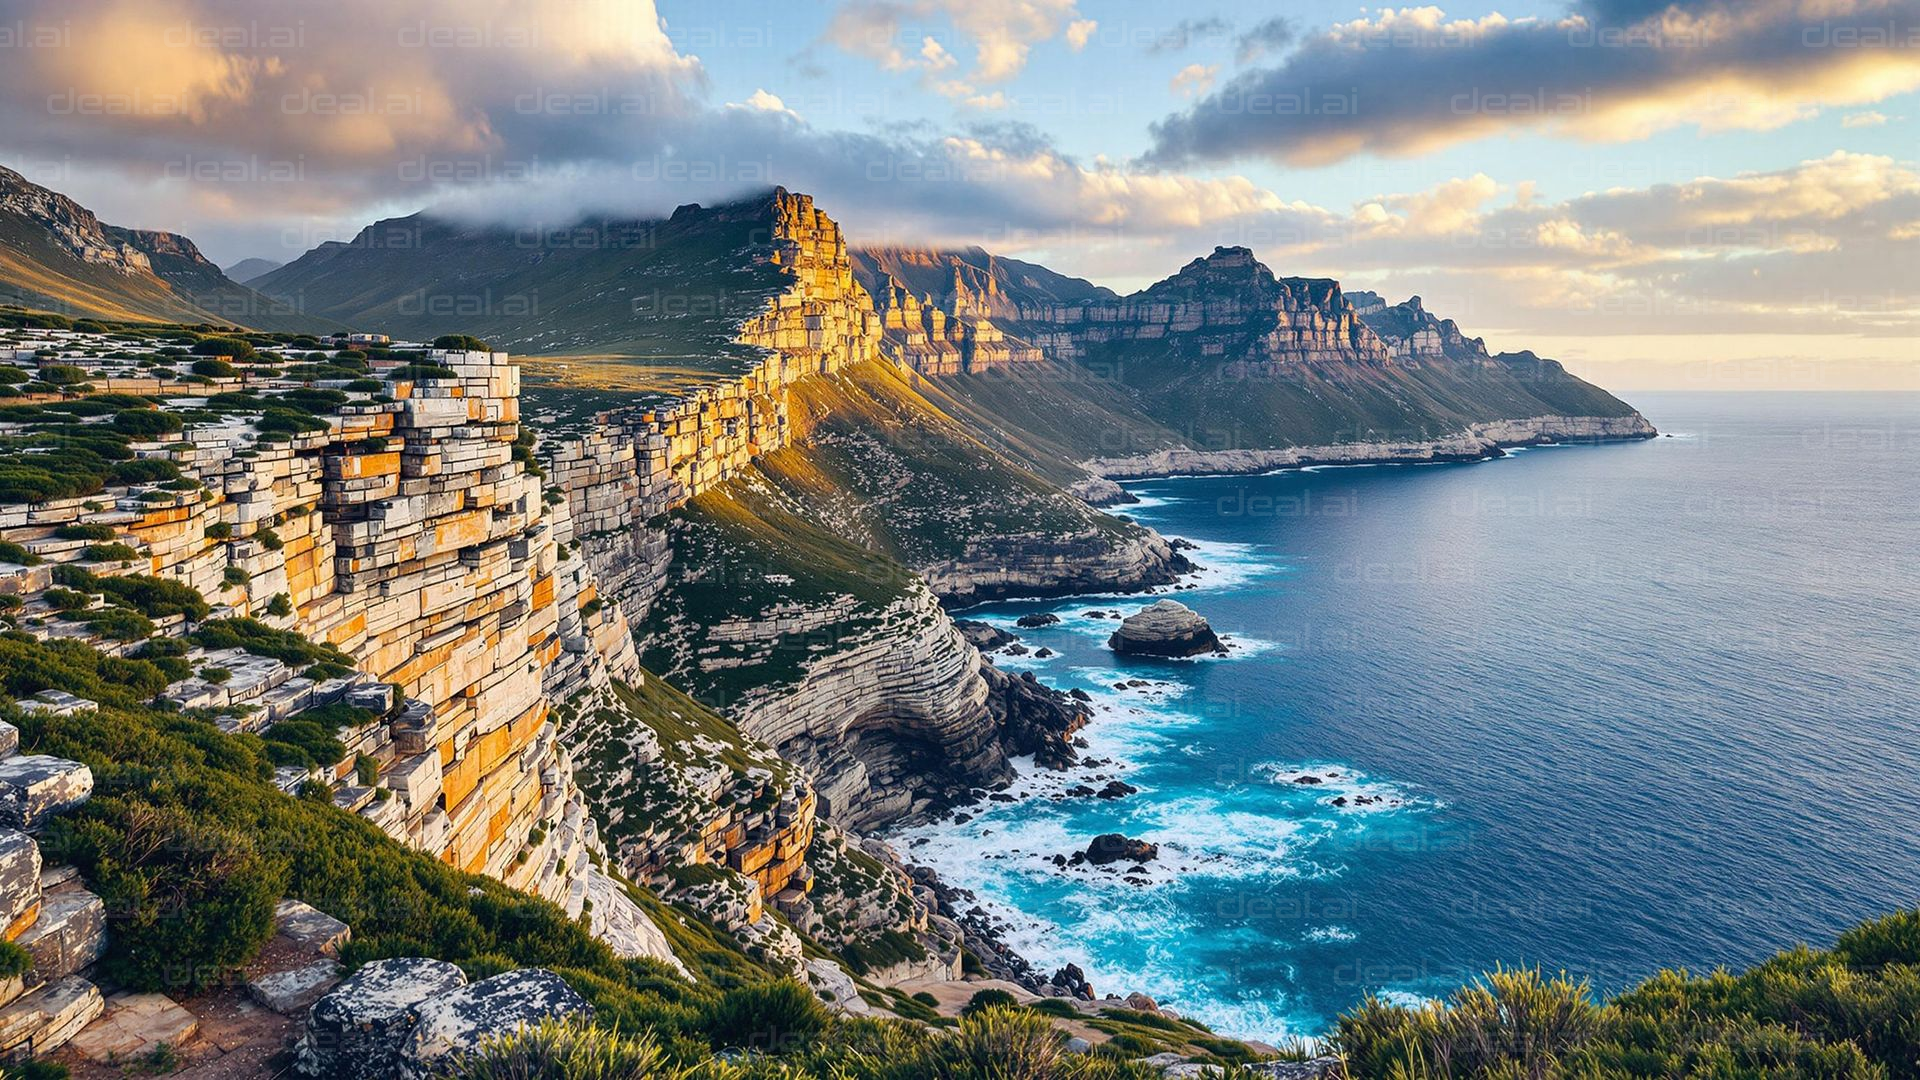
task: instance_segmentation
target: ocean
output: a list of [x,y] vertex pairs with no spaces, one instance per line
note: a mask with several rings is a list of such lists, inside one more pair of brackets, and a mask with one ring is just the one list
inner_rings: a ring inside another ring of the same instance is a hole
[[[1009,801],[892,835],[904,854],[972,892],[1038,968],[1078,963],[1099,992],[1139,990],[1228,1034],[1269,1039],[1321,1034],[1366,993],[1417,1002],[1500,965],[1564,970],[1610,993],[1663,967],[1743,966],[1801,941],[1820,946],[1853,922],[1920,900],[1920,394],[1632,394],[1665,437],[1645,442],[1536,448],[1477,464],[1317,469],[1260,476],[1170,479],[1129,485],[1142,503],[1117,510],[1196,545],[1197,587],[1174,592],[1235,646],[1227,659],[1121,660],[1103,646],[1117,622],[1087,612],[1132,612],[1148,600],[1116,597],[996,603],[963,615],[1010,628],[1023,613],[1054,612],[1059,624],[1014,632],[1053,655],[995,658],[1096,700],[1082,767],[1060,775],[1026,765]],[[1106,831],[1154,841],[1161,853],[1138,874],[1055,864]],[[1140,789],[1118,800],[1061,794],[1115,777]]]

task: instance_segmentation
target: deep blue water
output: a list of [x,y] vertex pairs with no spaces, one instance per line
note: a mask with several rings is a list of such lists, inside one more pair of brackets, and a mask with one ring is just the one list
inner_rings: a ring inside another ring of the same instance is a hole
[[[1641,443],[1537,448],[1484,464],[1340,469],[1140,483],[1138,519],[1201,544],[1201,587],[1175,594],[1242,646],[1230,660],[1120,662],[1102,646],[1114,624],[1082,613],[1140,606],[1140,597],[996,604],[969,614],[1002,624],[1033,610],[1061,614],[1061,625],[1018,633],[1058,656],[1000,660],[1094,692],[1101,705],[1088,755],[1116,765],[1022,778],[1020,802],[972,807],[973,820],[920,828],[895,839],[1008,921],[1009,937],[1040,963],[1079,962],[1101,991],[1139,989],[1244,1037],[1318,1033],[1366,991],[1433,997],[1497,963],[1565,969],[1611,991],[1664,966],[1744,965],[1797,942],[1823,943],[1852,922],[1920,899],[1920,395],[1645,395],[1634,401],[1669,437]],[[1143,885],[1048,860],[1114,830],[1162,844]],[[1143,790],[1120,801],[1050,796],[1090,776],[1122,776]],[[1168,681],[1166,687],[1112,689],[1127,677]]]

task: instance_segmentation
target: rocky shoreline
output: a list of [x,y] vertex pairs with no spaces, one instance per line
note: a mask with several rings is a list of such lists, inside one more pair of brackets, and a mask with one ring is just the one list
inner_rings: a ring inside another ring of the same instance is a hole
[[1091,458],[1081,463],[1091,479],[1073,486],[1074,492],[1096,506],[1113,506],[1135,501],[1116,481],[1219,475],[1243,475],[1331,465],[1410,464],[1481,461],[1504,456],[1505,449],[1562,442],[1634,441],[1657,437],[1659,431],[1638,412],[1620,417],[1542,417],[1480,423],[1454,435],[1428,441],[1367,441],[1304,447],[1216,450],[1168,449],[1142,455]]

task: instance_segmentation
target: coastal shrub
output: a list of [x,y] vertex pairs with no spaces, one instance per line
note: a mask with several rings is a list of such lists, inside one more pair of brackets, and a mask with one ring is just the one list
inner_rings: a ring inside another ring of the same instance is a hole
[[201,679],[214,685],[223,685],[231,679],[233,673],[228,668],[217,666],[208,666],[202,668],[199,673]]
[[190,368],[192,374],[208,378],[217,378],[232,377],[238,374],[236,368],[226,360],[209,358],[194,361]]
[[118,984],[145,990],[199,989],[251,958],[274,930],[274,909],[287,883],[283,864],[263,854],[249,833],[210,820],[183,807],[128,801],[114,792],[93,797],[116,821],[111,829],[99,815],[58,819],[42,843],[55,857],[85,868],[89,883],[115,915],[111,947],[101,969]]
[[442,381],[456,379],[460,377],[453,370],[436,364],[410,363],[398,366],[391,371],[388,376],[391,381]]
[[275,629],[251,618],[213,619],[203,623],[189,636],[197,644],[208,649],[238,648],[252,654],[271,657],[291,666],[302,666],[325,661],[350,666],[353,660],[332,645],[312,643],[297,632]]
[[152,621],[138,612],[126,608],[109,606],[67,613],[64,617],[78,621],[92,632],[112,641],[137,641],[151,636],[156,628]]
[[114,539],[118,532],[111,526],[93,523],[74,523],[60,526],[54,530],[54,536],[59,539],[72,540],[91,540],[98,541]]
[[115,485],[126,485],[174,480],[180,477],[179,467],[173,462],[158,458],[140,458],[114,464],[107,474],[107,481]]
[[432,348],[455,351],[490,352],[491,348],[487,343],[473,336],[462,334],[446,334],[435,338],[432,343]]
[[57,387],[70,387],[84,382],[87,377],[86,371],[78,366],[63,364],[49,364],[39,368],[38,375],[40,380]]
[[716,1049],[738,1048],[775,1053],[802,1050],[816,1041],[831,1020],[823,1005],[808,988],[790,979],[735,987],[722,994],[709,1013],[706,1026],[710,1040]]
[[163,618],[183,614],[190,620],[204,619],[210,611],[209,604],[197,590],[181,582],[143,575],[96,578],[95,584],[111,601],[133,609],[151,618]]
[[30,377],[27,372],[17,367],[6,365],[0,365],[0,385],[17,385],[29,381]]
[[990,988],[974,994],[960,1012],[962,1016],[970,1016],[991,1008],[1013,1008],[1018,1006],[1017,999],[1008,991]]
[[962,1018],[956,1033],[931,1056],[938,1075],[956,1080],[1048,1080],[1071,1075],[1065,1037],[1046,1017],[1024,1010],[995,1007]]
[[280,721],[261,733],[268,757],[275,765],[308,768],[333,765],[345,756],[345,747],[337,737],[338,728],[302,716]]
[[12,978],[26,974],[33,966],[33,957],[25,948],[12,941],[0,941],[0,978]]
[[20,544],[10,541],[0,540],[0,561],[20,566],[33,566],[40,565],[44,560]]
[[290,598],[287,593],[277,593],[272,597],[267,606],[266,610],[268,614],[277,617],[283,617],[292,614],[293,608]]
[[325,430],[328,426],[326,421],[306,411],[287,408],[269,406],[254,423],[255,430],[265,433],[296,434]]
[[66,1065],[37,1059],[12,1063],[0,1069],[0,1080],[70,1080],[72,1074]]
[[139,552],[125,543],[102,543],[87,546],[82,552],[83,560],[91,562],[105,562],[126,561],[136,558]]
[[177,414],[150,409],[127,409],[115,414],[113,422],[115,429],[131,436],[142,437],[176,433],[183,429],[184,423]]
[[275,531],[270,528],[259,528],[252,534],[253,538],[264,546],[268,551],[280,551],[284,546],[284,542]]
[[534,1025],[491,1037],[473,1052],[458,1055],[437,1074],[441,1080],[668,1080],[686,1075],[685,1071],[670,1064],[650,1031],[633,1034],[611,1031],[587,1023],[548,1017]]
[[193,355],[212,357],[226,356],[236,360],[246,360],[254,355],[255,349],[252,344],[242,339],[230,337],[207,337],[194,344],[190,350]]

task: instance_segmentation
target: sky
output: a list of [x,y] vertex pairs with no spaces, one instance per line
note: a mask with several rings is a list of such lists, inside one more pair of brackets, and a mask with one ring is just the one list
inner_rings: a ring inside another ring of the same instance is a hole
[[1920,388],[1920,0],[1581,0],[1400,8],[1242,0],[706,0],[0,0],[0,161],[119,224],[184,232],[223,266],[252,255],[283,261],[381,218],[420,211],[557,229],[588,213],[650,215],[780,184],[813,194],[856,244],[977,245],[1128,291],[1156,281],[1218,245],[1246,245],[1279,275],[1327,276],[1398,299],[1414,294],[1496,350],[1531,348],[1615,389]]

